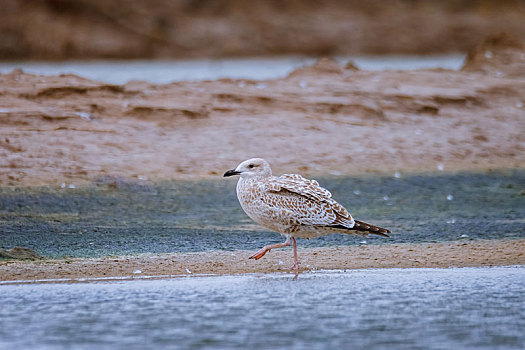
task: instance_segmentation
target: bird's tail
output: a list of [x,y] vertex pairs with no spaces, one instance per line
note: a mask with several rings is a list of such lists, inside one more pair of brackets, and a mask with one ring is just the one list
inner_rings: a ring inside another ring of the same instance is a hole
[[374,234],[386,237],[391,237],[387,234],[392,232],[391,231],[387,229],[372,225],[361,221],[355,220],[355,223],[352,229],[352,230],[359,231],[365,233]]

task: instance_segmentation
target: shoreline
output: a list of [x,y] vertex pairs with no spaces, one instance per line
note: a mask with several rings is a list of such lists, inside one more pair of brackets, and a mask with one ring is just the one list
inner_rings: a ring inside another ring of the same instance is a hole
[[[97,258],[24,261],[0,261],[0,281],[3,285],[19,283],[45,283],[47,279],[59,282],[84,282],[92,280],[99,281],[145,278],[167,278],[187,276],[226,275],[261,273],[293,272],[287,268],[292,265],[291,249],[273,250],[260,261],[249,260],[250,251],[215,251],[192,253],[178,253]],[[341,246],[322,248],[307,248],[299,249],[299,257],[301,261],[300,273],[321,270],[346,270],[380,268],[440,268],[463,267],[506,266],[525,265],[525,239],[504,240],[493,240],[459,241],[453,242],[381,245]]]

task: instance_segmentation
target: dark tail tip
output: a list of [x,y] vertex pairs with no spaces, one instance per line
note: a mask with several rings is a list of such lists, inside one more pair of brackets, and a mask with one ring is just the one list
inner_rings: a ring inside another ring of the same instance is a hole
[[355,220],[355,223],[353,229],[355,230],[367,232],[367,233],[379,235],[385,237],[389,238],[391,237],[387,234],[392,232],[388,229],[380,227],[363,222]]
[[387,234],[386,233],[391,233],[391,231],[387,231],[385,234],[384,232],[371,232],[369,233],[374,234],[388,238],[389,238],[391,237]]

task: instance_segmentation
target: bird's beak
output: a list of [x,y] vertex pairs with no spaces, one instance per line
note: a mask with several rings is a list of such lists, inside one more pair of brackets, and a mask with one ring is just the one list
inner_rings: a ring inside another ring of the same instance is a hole
[[240,175],[241,173],[241,172],[234,170],[227,170],[229,171],[225,172],[223,176],[226,177],[232,176],[235,175]]

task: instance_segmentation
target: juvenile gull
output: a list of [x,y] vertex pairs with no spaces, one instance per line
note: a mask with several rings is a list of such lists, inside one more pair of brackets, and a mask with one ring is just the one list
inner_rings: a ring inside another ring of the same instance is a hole
[[297,174],[285,174],[278,177],[273,175],[268,162],[260,158],[253,158],[240,163],[236,169],[227,171],[223,177],[240,175],[236,190],[239,202],[248,216],[260,225],[286,236],[286,242],[265,246],[249,257],[258,260],[272,249],[293,245],[294,261],[293,269],[298,269],[299,263],[297,256],[297,250],[296,237],[303,238],[312,238],[334,233],[353,234],[363,236],[374,234],[389,237],[390,230],[355,220],[345,208],[333,199],[331,193],[319,185],[317,181],[307,179]]

